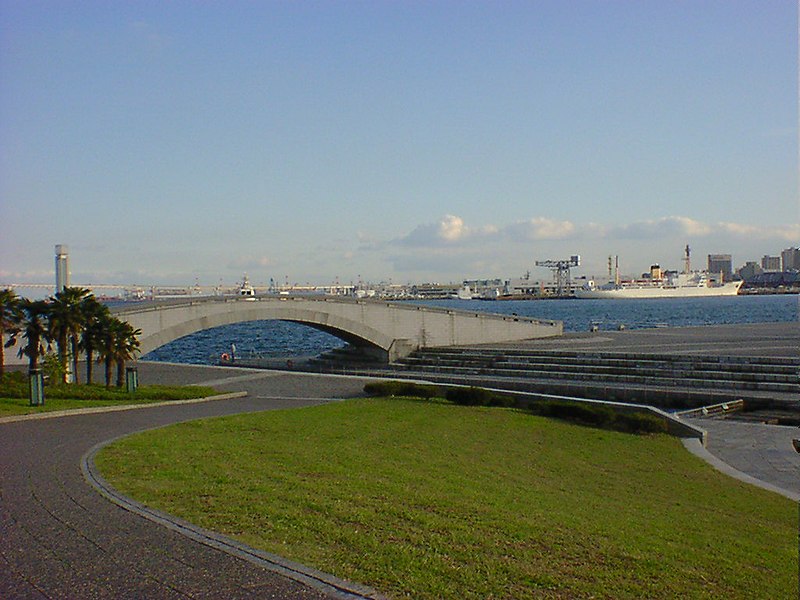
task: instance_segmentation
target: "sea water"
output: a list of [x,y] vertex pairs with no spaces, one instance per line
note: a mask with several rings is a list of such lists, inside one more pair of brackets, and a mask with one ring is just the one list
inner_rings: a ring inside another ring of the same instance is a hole
[[[750,323],[799,321],[799,297],[795,295],[770,295],[697,298],[631,299],[570,299],[503,301],[447,300],[413,301],[419,304],[463,310],[495,313],[562,321],[566,332],[588,331],[594,325],[600,330],[632,329]],[[314,356],[346,344],[334,336],[305,325],[281,321],[256,321],[228,325],[198,332],[164,345],[143,357],[147,360],[200,364],[216,364],[222,355],[234,352],[239,358],[258,357],[288,358]]]

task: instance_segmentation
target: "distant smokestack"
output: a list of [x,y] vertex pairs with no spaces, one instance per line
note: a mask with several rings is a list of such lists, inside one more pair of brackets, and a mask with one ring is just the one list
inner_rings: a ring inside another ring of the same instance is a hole
[[56,283],[55,288],[56,294],[60,292],[66,287],[70,286],[69,258],[68,245],[55,245],[55,271]]

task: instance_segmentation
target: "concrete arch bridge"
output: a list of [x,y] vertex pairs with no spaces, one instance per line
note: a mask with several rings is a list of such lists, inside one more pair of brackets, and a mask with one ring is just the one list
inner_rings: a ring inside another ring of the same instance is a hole
[[561,322],[513,316],[461,311],[444,308],[366,300],[332,298],[331,297],[243,297],[202,298],[174,301],[161,301],[118,307],[112,312],[143,332],[140,337],[141,352],[145,354],[171,341],[201,330],[239,322],[275,319],[301,323],[329,333],[353,345],[361,347],[385,361],[392,362],[420,348],[440,347],[505,342],[562,335],[564,329]]

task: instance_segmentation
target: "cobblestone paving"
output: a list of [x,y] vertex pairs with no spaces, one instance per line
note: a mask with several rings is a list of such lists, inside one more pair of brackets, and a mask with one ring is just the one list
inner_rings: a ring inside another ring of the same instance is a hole
[[[0,424],[0,599],[48,598],[260,598],[315,599],[344,596],[307,586],[178,534],[127,511],[106,500],[84,480],[80,465],[82,456],[97,443],[133,431],[201,417],[321,403],[330,398],[357,395],[363,387],[364,380],[335,378],[331,379],[264,374],[254,395],[246,398],[187,405]],[[139,365],[142,382],[222,379],[230,370]],[[253,379],[218,386],[229,391],[253,387]]]
[[[209,384],[223,391],[248,391],[247,398],[110,413],[0,424],[0,598],[314,598],[340,597],[302,584],[185,537],[120,508],[103,498],[84,479],[80,469],[81,458],[95,444],[130,432],[191,419],[237,413],[309,405],[361,394],[364,379],[155,363],[140,363],[140,381],[150,384]],[[653,332],[603,332],[601,336],[577,335],[565,339],[536,342],[545,347],[589,346],[604,350],[776,356],[797,356],[800,324],[782,324],[774,326],[741,326]],[[708,451],[734,468],[793,493],[800,493],[800,455],[794,452],[790,442],[800,429],[716,420],[692,420],[708,431]]]
[[708,434],[706,449],[713,455],[732,467],[753,477],[793,493],[800,499],[800,455],[793,449],[792,438],[800,438],[800,428],[793,427],[731,421],[722,419],[704,418],[706,419],[686,419],[691,423],[706,430]]

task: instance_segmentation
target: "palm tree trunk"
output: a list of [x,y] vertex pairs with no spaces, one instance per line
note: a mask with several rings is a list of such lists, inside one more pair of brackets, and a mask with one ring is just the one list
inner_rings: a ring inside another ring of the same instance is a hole
[[92,384],[93,366],[93,349],[87,347],[86,352],[86,362],[87,360],[86,369],[86,381],[87,385]]
[[3,337],[3,333],[4,332],[0,331],[0,379],[1,381],[5,373],[4,362],[4,354],[5,346]]
[[125,361],[121,360],[117,360],[116,384],[117,387],[122,387],[124,381]]
[[69,368],[67,339],[66,335],[59,334],[57,345],[58,347],[58,353],[59,361],[63,370],[63,379],[62,383],[69,383],[69,379],[68,366]]
[[31,344],[31,347],[35,349],[29,356],[29,370],[38,369],[39,347],[40,343],[41,343],[39,338],[35,338],[35,339],[31,341],[29,339],[29,344]]
[[78,340],[77,336],[73,335],[70,341],[71,342],[72,360],[73,383],[79,384],[78,358],[79,358],[78,344]]
[[105,383],[106,387],[111,387],[112,371],[112,361],[110,357],[105,358]]

